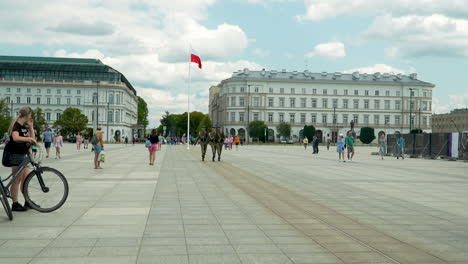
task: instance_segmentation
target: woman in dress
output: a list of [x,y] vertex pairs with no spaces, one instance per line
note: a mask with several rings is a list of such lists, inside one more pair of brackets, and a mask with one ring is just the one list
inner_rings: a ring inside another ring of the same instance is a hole
[[345,162],[344,154],[345,152],[345,142],[344,135],[342,134],[340,134],[338,139],[337,140],[337,151],[339,155],[339,162],[341,162],[341,161]]
[[60,132],[57,132],[57,134],[55,138],[54,146],[56,149],[56,155],[55,159],[59,159],[61,158],[60,155],[61,148],[63,147],[63,137],[62,137]]
[[383,133],[382,133],[379,139],[379,156],[380,154],[382,161],[384,158],[385,153],[386,155],[387,149],[387,143],[385,138],[385,134]]
[[81,148],[82,141],[82,137],[80,132],[78,132],[76,136],[76,140],[77,150],[80,150]]

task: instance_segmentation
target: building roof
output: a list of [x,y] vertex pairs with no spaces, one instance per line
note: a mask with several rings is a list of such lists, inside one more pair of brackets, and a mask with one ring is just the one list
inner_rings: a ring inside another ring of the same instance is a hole
[[15,78],[38,79],[78,80],[105,81],[119,81],[125,83],[130,90],[136,95],[136,91],[124,75],[110,66],[103,64],[99,59],[73,58],[43,57],[9,56],[0,56],[0,78]]
[[422,81],[417,79],[417,74],[415,73],[409,75],[382,73],[379,72],[371,74],[355,72],[353,73],[343,73],[339,72],[331,73],[326,72],[318,73],[313,73],[308,71],[298,72],[299,71],[287,72],[286,70],[278,71],[271,70],[269,71],[264,70],[260,71],[250,71],[248,68],[241,71],[234,72],[233,76],[223,81],[244,81],[248,80],[253,81],[263,81],[267,80],[276,81],[320,82],[341,83],[339,82],[347,83],[351,82],[365,84],[375,83],[386,84],[402,83],[407,84],[420,85],[434,87],[434,84]]

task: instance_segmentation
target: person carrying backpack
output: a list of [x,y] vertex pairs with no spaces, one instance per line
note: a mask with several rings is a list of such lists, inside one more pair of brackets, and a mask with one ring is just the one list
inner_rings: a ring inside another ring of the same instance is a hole
[[99,153],[104,150],[103,141],[103,135],[100,127],[98,127],[91,140],[91,144],[93,145],[94,159],[94,169],[102,169],[102,167],[100,167]]

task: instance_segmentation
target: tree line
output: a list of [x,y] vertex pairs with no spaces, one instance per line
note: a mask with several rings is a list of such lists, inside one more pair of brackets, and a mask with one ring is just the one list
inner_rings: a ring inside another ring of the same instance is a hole
[[[183,135],[187,135],[187,125],[188,117],[187,112],[180,114],[172,114],[168,111],[165,111],[165,113],[160,120],[160,125],[157,129],[158,134],[164,134],[164,127],[166,128],[165,135],[167,136],[169,135],[179,137]],[[208,132],[210,132],[213,124],[208,114],[196,111],[190,112],[190,133],[193,137],[197,137],[201,127],[205,126]]]

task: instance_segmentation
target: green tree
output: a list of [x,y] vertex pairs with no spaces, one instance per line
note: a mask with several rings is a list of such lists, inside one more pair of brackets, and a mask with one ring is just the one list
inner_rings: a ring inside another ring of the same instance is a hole
[[54,126],[58,127],[59,126],[61,127],[61,131],[63,135],[67,135],[81,131],[85,130],[87,127],[88,119],[85,115],[81,113],[80,109],[76,108],[68,107],[70,108],[65,109],[61,116],[59,120],[57,120],[54,124]]
[[8,130],[11,121],[11,117],[8,105],[5,99],[0,99],[0,138],[2,138],[4,133]]
[[288,138],[290,137],[291,133],[291,125],[289,123],[283,122],[278,125],[277,124],[277,129],[278,133],[281,137]]
[[137,124],[139,125],[143,125],[144,127],[144,131],[146,131],[146,127],[147,127],[149,122],[148,121],[147,116],[148,118],[148,109],[147,104],[143,98],[138,96],[137,116]]
[[374,128],[368,127],[362,127],[360,130],[360,138],[361,142],[365,144],[369,144],[376,138],[375,135]]
[[315,128],[313,125],[307,126],[306,124],[303,129],[303,136],[309,138],[307,139],[311,140],[315,134],[316,129]]
[[[199,125],[202,121],[205,116],[206,115],[201,112],[199,112],[195,111],[190,113],[190,134],[194,135],[198,135],[198,129]],[[178,118],[177,122],[177,126],[181,134],[187,133],[187,112],[186,112],[182,114]]]
[[160,121],[162,125],[162,126],[166,126],[167,130],[166,131],[166,136],[170,134],[171,131],[172,135],[181,135],[179,134],[180,132],[178,126],[178,121],[180,117],[180,115],[175,114],[171,114],[167,111],[166,110],[165,114]]
[[268,129],[267,125],[263,122],[265,121],[256,120],[258,121],[254,121],[250,122],[249,127],[249,136],[253,138],[256,138],[264,142],[265,142],[265,130]]
[[414,129],[413,129],[409,132],[412,134],[422,134],[423,133],[422,129],[418,128]]
[[44,116],[44,114],[41,108],[36,108],[36,109],[32,111],[32,117],[34,121],[34,128],[36,131],[36,136],[39,140],[41,137],[42,132],[47,126],[47,122]]
[[[197,130],[198,132],[201,131],[201,127],[205,126],[207,132],[211,132],[212,124],[212,122],[208,114],[205,114],[204,118],[202,120],[198,126]],[[198,136],[198,133],[197,134]]]

